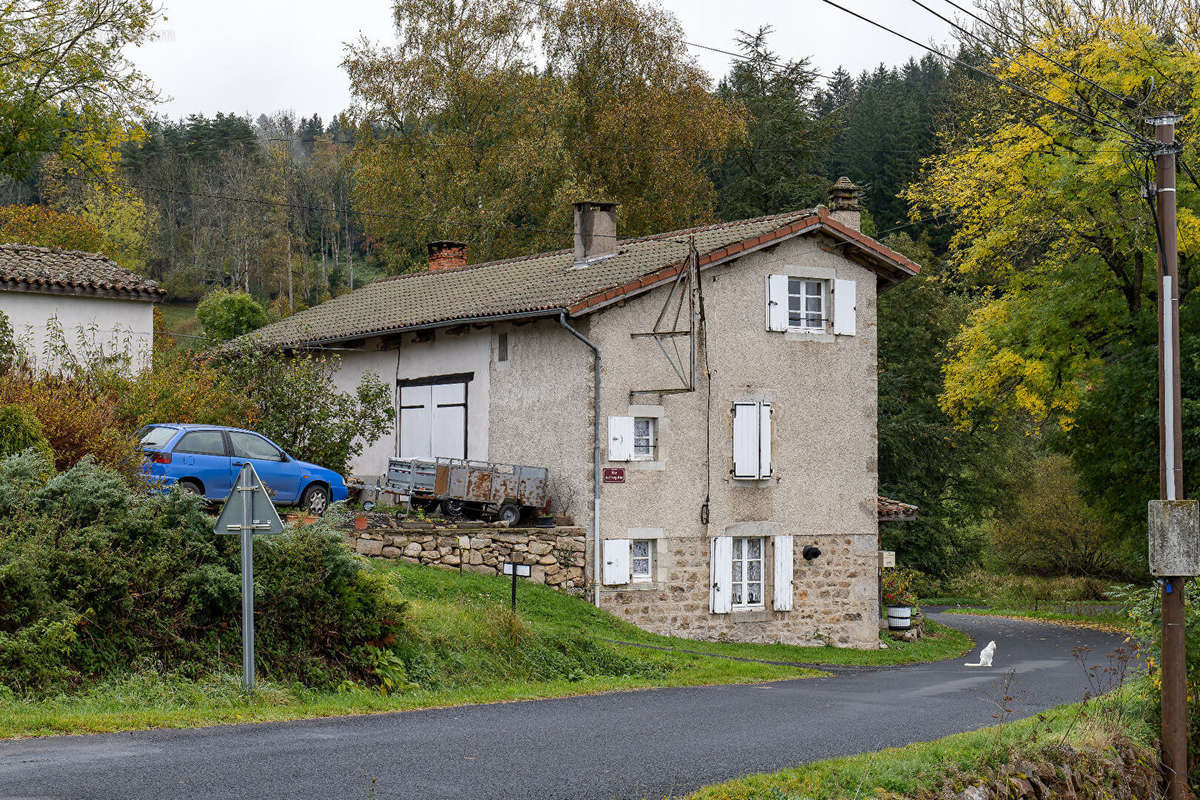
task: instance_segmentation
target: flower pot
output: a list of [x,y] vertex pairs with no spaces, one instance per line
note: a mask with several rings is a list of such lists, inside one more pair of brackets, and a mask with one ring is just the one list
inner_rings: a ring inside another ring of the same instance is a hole
[[905,606],[888,606],[886,610],[887,611],[888,627],[892,630],[908,630],[911,626],[911,607]]

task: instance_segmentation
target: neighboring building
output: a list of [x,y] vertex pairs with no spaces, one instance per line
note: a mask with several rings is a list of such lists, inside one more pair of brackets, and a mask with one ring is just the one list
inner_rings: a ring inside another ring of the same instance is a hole
[[0,247],[0,309],[8,318],[16,339],[36,369],[54,371],[61,367],[64,347],[75,360],[89,356],[127,358],[135,371],[149,366],[153,348],[153,307],[166,293],[158,284],[123,268],[102,254],[3,243]]
[[461,243],[433,243],[429,271],[381,280],[253,333],[265,345],[287,349],[334,347],[343,360],[339,385],[349,389],[370,369],[396,385],[396,435],[368,446],[354,467],[364,477],[384,472],[388,456],[440,456],[548,466],[557,505],[600,536],[588,545],[588,575],[597,575],[596,602],[648,630],[698,638],[876,647],[878,639],[876,294],[918,272],[917,264],[860,233],[855,187],[843,178],[831,191],[831,211],[826,207],[618,241],[613,204],[577,203],[575,249],[465,267]]

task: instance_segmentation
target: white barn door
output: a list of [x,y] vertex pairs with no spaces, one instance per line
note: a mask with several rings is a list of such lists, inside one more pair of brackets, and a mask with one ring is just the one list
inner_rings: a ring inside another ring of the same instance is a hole
[[465,458],[467,443],[467,383],[460,381],[448,383],[436,383],[421,385],[403,385],[399,386],[398,456],[402,458]]

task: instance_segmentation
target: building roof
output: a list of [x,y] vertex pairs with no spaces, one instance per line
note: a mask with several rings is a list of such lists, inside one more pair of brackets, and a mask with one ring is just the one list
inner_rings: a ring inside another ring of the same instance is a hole
[[835,239],[847,257],[875,271],[887,286],[919,272],[919,267],[907,258],[832,218],[826,209],[819,208],[682,230],[618,242],[617,252],[576,268],[572,249],[441,270],[419,272],[380,280],[265,327],[248,335],[261,344],[282,347],[353,340],[407,330],[517,316],[544,316],[564,312],[578,317],[622,298],[642,293],[673,279],[685,268],[690,238],[694,237],[701,268],[721,263],[794,236],[821,232]]
[[879,495],[877,499],[877,510],[879,522],[901,522],[914,521],[917,517],[918,507]]
[[123,268],[102,254],[71,250],[62,250],[19,244],[0,244],[0,291],[18,291],[57,294],[110,297],[154,302],[162,298],[167,293],[157,283]]

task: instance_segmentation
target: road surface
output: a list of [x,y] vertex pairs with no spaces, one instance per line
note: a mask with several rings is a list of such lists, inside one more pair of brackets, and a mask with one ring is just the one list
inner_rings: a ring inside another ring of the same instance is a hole
[[998,645],[993,668],[964,668],[965,659],[875,670],[842,671],[830,677],[754,685],[667,689],[355,717],[221,727],[0,741],[0,798],[140,799],[285,798],[289,800],[469,798],[473,800],[659,798],[732,778],[826,758],[922,741],[993,724],[1006,674],[1011,670],[1014,718],[1082,698],[1087,679],[1072,650],[1081,644],[1091,649],[1089,663],[1101,663],[1122,641],[1117,635],[1045,624],[958,615],[939,619],[970,633],[981,645],[994,638]]

